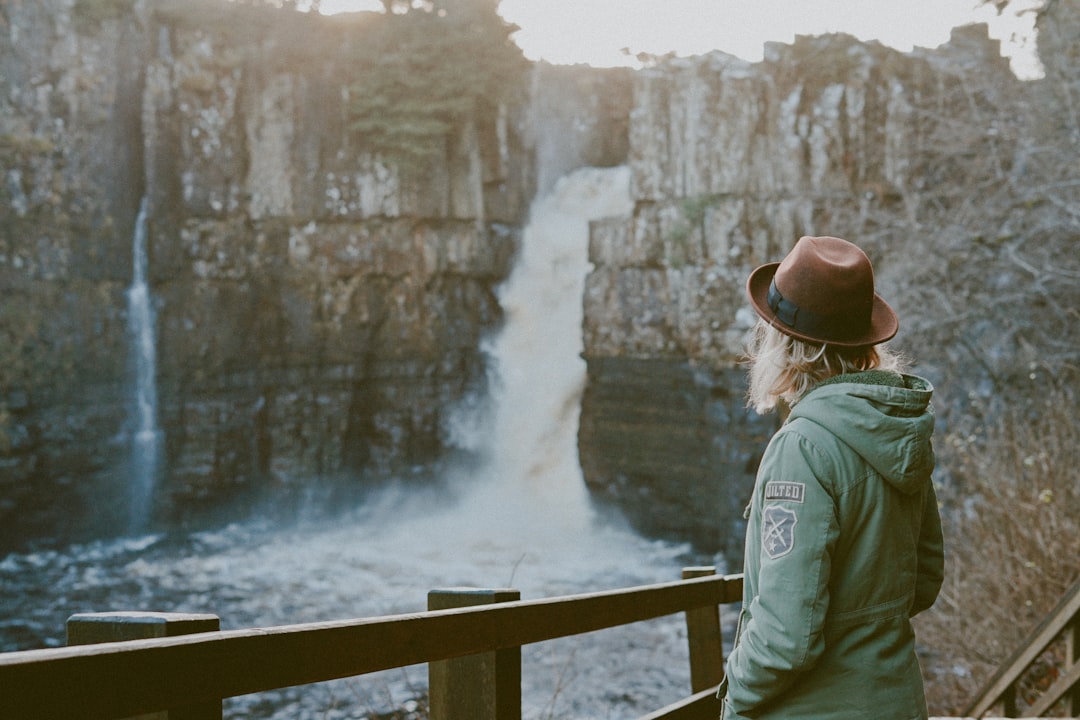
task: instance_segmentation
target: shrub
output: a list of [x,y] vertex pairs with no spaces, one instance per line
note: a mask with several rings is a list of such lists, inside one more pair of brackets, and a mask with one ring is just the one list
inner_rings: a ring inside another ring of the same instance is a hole
[[366,43],[356,46],[354,82],[351,87],[351,126],[366,150],[404,162],[420,160],[440,151],[454,128],[481,110],[494,108],[523,88],[523,79],[528,63],[510,37],[518,28],[505,22],[496,12],[497,3],[490,0],[444,1],[395,5],[396,10],[380,15],[373,24]]
[[[948,479],[940,490],[946,537],[946,579],[936,606],[915,620],[921,641],[931,714],[959,714],[992,674],[1080,577],[1080,429],[1075,416],[1077,397],[1075,380],[1058,379],[1046,388],[1040,403],[1006,410],[980,434],[946,435],[939,451],[939,465],[948,472]],[[1025,681],[1032,685],[1054,674],[1064,663],[1063,648],[1054,647],[1036,666]],[[1019,699],[1031,701],[1026,692],[1022,681]]]
[[76,0],[73,9],[72,16],[77,31],[81,34],[89,34],[96,31],[104,21],[115,20],[132,11],[133,0]]

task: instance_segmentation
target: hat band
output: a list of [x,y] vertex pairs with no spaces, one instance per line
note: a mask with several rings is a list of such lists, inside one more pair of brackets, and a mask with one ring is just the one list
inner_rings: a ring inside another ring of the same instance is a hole
[[826,338],[842,341],[857,334],[857,330],[841,316],[825,316],[803,308],[783,297],[777,288],[774,279],[770,284],[767,297],[768,305],[779,321],[802,334],[818,338],[824,343]]

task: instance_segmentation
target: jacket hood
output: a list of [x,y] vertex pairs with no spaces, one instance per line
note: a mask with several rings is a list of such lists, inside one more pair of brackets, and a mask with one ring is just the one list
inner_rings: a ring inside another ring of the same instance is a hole
[[920,377],[879,371],[837,375],[811,389],[792,409],[787,422],[802,417],[824,427],[853,449],[890,483],[906,494],[918,491],[935,464],[931,440],[934,426],[934,416],[930,402],[933,389],[928,381]]

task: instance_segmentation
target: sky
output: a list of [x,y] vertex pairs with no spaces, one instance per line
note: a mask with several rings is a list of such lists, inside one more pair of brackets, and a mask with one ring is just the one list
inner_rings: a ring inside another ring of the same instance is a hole
[[[753,62],[761,61],[765,41],[793,42],[796,35],[816,35],[832,32],[845,32],[866,41],[875,40],[905,52],[917,47],[934,48],[948,41],[951,28],[975,22],[987,22],[991,36],[1001,40],[1003,54],[1011,58],[1015,73],[1027,78],[1039,74],[1032,38],[1033,14],[1010,9],[1000,16],[990,7],[977,8],[978,0],[500,0],[499,13],[522,29],[513,37],[528,58],[559,64],[585,63],[600,67],[637,64],[633,56],[641,52],[658,55],[674,52],[679,56],[698,55],[717,49]],[[323,12],[380,9],[379,0],[322,0]],[[1014,0],[1021,9],[1030,7],[1038,0]]]

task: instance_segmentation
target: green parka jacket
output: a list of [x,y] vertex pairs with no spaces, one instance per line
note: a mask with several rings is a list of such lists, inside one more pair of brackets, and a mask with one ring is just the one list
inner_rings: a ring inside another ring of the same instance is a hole
[[933,468],[931,385],[921,378],[878,371],[837,376],[813,388],[798,403],[764,452],[749,510],[745,549],[743,609],[722,688],[724,720],[743,718],[812,718],[820,720],[912,720],[928,717],[910,617],[931,606],[943,580],[943,544],[938,507],[930,476]]

